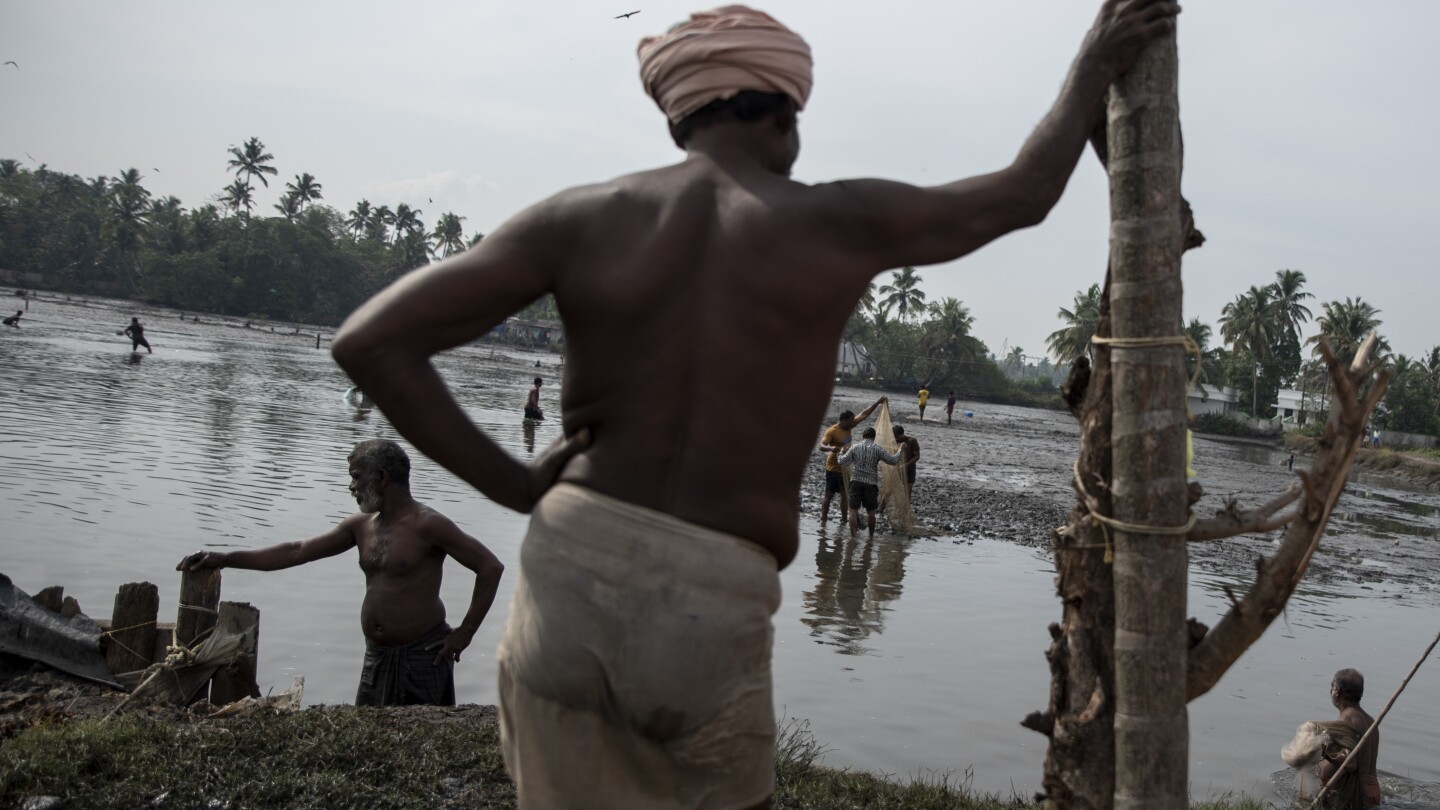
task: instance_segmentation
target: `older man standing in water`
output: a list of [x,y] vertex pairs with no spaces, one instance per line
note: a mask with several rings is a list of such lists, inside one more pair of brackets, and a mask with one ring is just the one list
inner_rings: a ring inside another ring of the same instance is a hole
[[[1086,39],[1056,103],[1010,166],[992,174],[927,189],[878,179],[807,185],[788,176],[799,152],[798,116],[811,92],[811,51],[800,37],[764,13],[733,5],[700,14],[639,46],[642,82],[668,119],[671,138],[687,155],[680,163],[562,192],[516,216],[469,251],[406,276],[352,314],[331,346],[336,359],[413,444],[501,505],[532,514],[499,664],[502,747],[522,807],[765,807],[773,790],[775,725],[770,672],[773,614],[780,602],[778,572],[797,554],[798,489],[815,430],[829,400],[841,332],[870,280],[887,269],[950,262],[1011,231],[1038,224],[1055,205],[1102,114],[1105,91],[1153,38],[1172,29],[1177,5],[1159,0],[1108,1]],[[434,354],[472,341],[545,293],[553,293],[563,314],[569,357],[561,408],[565,438],[529,467],[517,461],[468,419],[429,360]],[[784,408],[759,407],[753,394],[758,383]],[[745,442],[765,444],[764,463],[736,449]]]
[[[313,538],[254,550],[227,552],[199,551],[184,558],[176,569],[234,568],[269,571],[293,567],[358,548],[360,566],[366,577],[366,592],[360,615],[367,649],[356,704],[362,706],[455,705],[453,667],[472,640],[494,600],[504,565],[483,545],[433,508],[414,500],[409,489],[410,461],[400,446],[386,439],[358,443],[349,457],[350,491],[361,509],[328,532]],[[448,555],[476,574],[470,607],[459,627],[453,629],[445,622],[445,608],[439,597],[443,564]]]
[[[1347,783],[1352,779],[1358,779],[1358,789],[1338,789],[1338,804],[1333,800],[1328,806],[1342,806],[1347,810],[1362,810],[1380,805],[1382,799],[1377,770],[1379,736],[1378,729],[1363,745],[1345,770],[1352,775],[1340,781]],[[1332,680],[1331,693],[1332,704],[1339,710],[1339,720],[1347,724],[1361,737],[1374,723],[1373,718],[1359,706],[1364,692],[1364,676],[1352,667],[1336,672]],[[1338,764],[1323,758],[1319,765],[1318,775],[1323,785],[1335,775]]]

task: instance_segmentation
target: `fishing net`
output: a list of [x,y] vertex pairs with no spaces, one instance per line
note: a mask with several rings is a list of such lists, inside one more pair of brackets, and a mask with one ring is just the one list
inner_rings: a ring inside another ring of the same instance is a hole
[[[905,465],[890,465],[882,462],[879,466],[879,498],[883,512],[894,526],[908,531],[914,527],[914,518],[906,486]],[[879,405],[875,422],[877,435],[876,442],[889,453],[899,453],[900,445],[895,438],[887,400]]]

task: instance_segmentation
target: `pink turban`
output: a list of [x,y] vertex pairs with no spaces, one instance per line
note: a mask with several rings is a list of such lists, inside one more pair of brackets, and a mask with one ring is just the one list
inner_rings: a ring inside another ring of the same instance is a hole
[[803,39],[765,13],[737,4],[693,14],[689,21],[676,25],[666,35],[643,38],[638,49],[642,81],[648,94],[654,98],[671,123],[676,123],[716,99],[728,99],[745,90],[786,94],[803,110],[812,86],[812,61],[810,49]]

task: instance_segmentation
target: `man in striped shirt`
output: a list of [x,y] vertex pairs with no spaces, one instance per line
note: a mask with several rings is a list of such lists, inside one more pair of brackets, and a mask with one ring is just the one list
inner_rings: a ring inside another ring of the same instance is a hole
[[869,426],[862,434],[863,440],[840,455],[838,461],[841,466],[853,466],[849,496],[849,525],[853,533],[858,530],[859,507],[863,504],[866,510],[869,534],[873,537],[875,528],[875,514],[878,504],[878,465],[880,461],[893,465],[899,464],[905,456],[904,450],[896,454],[889,453],[875,443],[876,430]]

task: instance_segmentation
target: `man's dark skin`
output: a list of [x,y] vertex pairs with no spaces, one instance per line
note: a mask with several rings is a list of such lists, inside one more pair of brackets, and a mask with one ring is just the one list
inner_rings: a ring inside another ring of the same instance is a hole
[[[858,414],[847,417],[843,411],[835,426],[847,430],[852,430],[859,424],[868,419],[878,405],[887,401],[887,397],[882,396]],[[830,506],[834,493],[827,490],[823,499],[820,519],[822,523],[828,521],[828,515]],[[848,514],[848,494],[842,485],[840,493],[840,513],[842,517]],[[828,455],[837,455],[846,449],[842,446],[834,446],[822,443],[818,449]]]
[[462,622],[443,639],[424,649],[436,649],[436,664],[446,657],[458,662],[491,607],[505,566],[483,545],[437,511],[413,499],[406,484],[391,479],[386,472],[351,463],[349,491],[361,504],[362,511],[349,517],[328,532],[309,539],[252,550],[228,552],[199,551],[184,558],[176,569],[236,568],[269,571],[292,567],[359,548],[359,563],[366,578],[366,591],[361,612],[362,629],[368,641],[387,647],[407,644],[445,621],[445,609],[439,595],[444,560],[448,555],[477,574],[470,607]]
[[[1332,681],[1331,692],[1332,703],[1339,711],[1339,720],[1348,724],[1361,736],[1374,724],[1373,718],[1359,706],[1359,694],[1347,695],[1342,680],[1345,676],[1353,674],[1354,678],[1358,679],[1359,689],[1363,691],[1363,676],[1351,668],[1338,672]],[[1346,771],[1357,771],[1360,775],[1375,784],[1373,796],[1378,799],[1378,784],[1375,780],[1378,757],[1379,736],[1378,729],[1366,742],[1347,767]],[[1318,774],[1323,786],[1335,774],[1338,764],[1322,758],[1319,765]]]
[[[833,385],[835,350],[848,318],[871,279],[888,269],[950,262],[1009,232],[1040,223],[1058,200],[1102,114],[1105,91],[1152,39],[1173,29],[1178,4],[1156,0],[1108,1],[1087,36],[1057,102],[1008,168],[929,189],[874,178],[805,186],[788,178],[800,146],[795,107],[752,123],[726,117],[692,132],[681,163],[563,192],[522,212],[467,252],[409,274],[362,306],[343,325],[331,347],[336,360],[413,445],[503,506],[527,513],[557,477],[615,498],[758,543],[784,568],[797,554],[798,486]],[[561,400],[565,439],[528,467],[515,460],[469,420],[429,361],[433,354],[473,341],[546,292],[554,293],[564,320],[568,354]],[[768,451],[763,465],[735,449],[737,438],[763,439]],[[754,392],[761,383],[784,408],[756,407]]]

